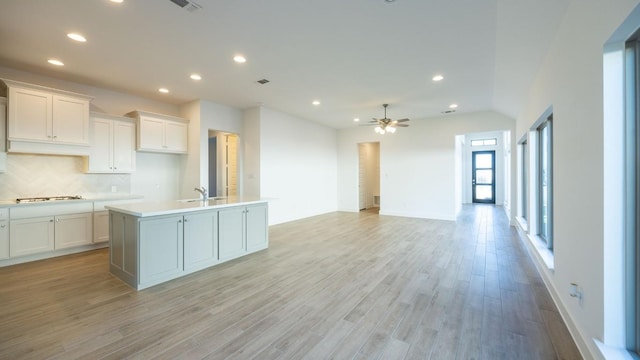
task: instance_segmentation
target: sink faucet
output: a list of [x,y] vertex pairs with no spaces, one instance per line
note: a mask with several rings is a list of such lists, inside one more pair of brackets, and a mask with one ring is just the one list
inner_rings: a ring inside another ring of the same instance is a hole
[[194,188],[194,190],[200,193],[202,197],[202,201],[208,200],[206,199],[208,198],[207,189],[203,186],[200,188]]

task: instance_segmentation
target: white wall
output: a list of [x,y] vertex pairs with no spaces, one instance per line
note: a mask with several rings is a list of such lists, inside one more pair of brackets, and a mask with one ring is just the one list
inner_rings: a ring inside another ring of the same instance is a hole
[[[209,130],[214,130],[239,134],[239,168],[242,172],[242,143],[243,115],[241,110],[204,100],[197,100],[181,106],[181,115],[189,120],[189,151],[182,163],[181,173],[180,198],[193,198],[200,194],[194,192],[195,187],[208,186],[208,138]],[[242,174],[240,174],[238,188],[242,190]]]
[[[603,203],[603,45],[639,1],[633,0],[579,0],[571,3],[540,69],[536,76],[524,111],[517,119],[517,138],[521,137],[546,109],[553,105],[553,146],[554,270],[548,269],[540,257],[536,255],[536,262],[552,294],[585,356],[597,358],[601,357],[592,339],[604,340],[604,287],[603,238],[603,218],[605,210]],[[568,291],[570,282],[576,282],[583,289],[584,297],[582,301],[570,297]]]
[[381,176],[380,193],[381,199],[380,214],[389,215],[454,220],[459,206],[456,200],[456,135],[479,132],[512,130],[515,124],[513,120],[495,112],[488,111],[469,114],[458,114],[426,119],[412,119],[409,129],[400,128],[395,134],[378,135],[370,127],[358,127],[340,130],[338,137],[338,209],[344,211],[358,211],[358,162],[357,143],[380,141],[380,170]]
[[291,116],[262,106],[260,113],[260,197],[271,199],[269,206],[269,223],[276,224],[329,212],[336,211],[337,174],[336,130]]

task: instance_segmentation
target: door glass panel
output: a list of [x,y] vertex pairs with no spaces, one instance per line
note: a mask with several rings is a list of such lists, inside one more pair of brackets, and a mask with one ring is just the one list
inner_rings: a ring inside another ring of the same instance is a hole
[[492,154],[476,154],[476,159],[475,157],[476,162],[475,164],[476,168],[483,168],[488,169],[492,168],[492,158],[493,158]]
[[492,185],[476,185],[476,191],[475,196],[477,200],[489,200],[493,199],[493,196]]
[[491,184],[492,182],[493,174],[493,170],[476,170],[476,184]]

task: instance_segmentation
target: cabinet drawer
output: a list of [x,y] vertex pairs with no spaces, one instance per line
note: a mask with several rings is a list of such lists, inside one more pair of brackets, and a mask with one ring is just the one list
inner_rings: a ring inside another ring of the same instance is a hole
[[35,217],[52,216],[71,214],[90,212],[93,212],[93,202],[80,202],[77,203],[53,204],[49,203],[41,205],[31,205],[31,204],[21,207],[15,207],[11,209],[11,220],[29,218]]

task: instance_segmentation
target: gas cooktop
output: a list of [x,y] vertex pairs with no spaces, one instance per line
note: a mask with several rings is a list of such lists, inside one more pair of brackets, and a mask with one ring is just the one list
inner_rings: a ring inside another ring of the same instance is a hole
[[82,199],[82,197],[77,195],[75,196],[56,196],[40,197],[22,198],[18,198],[16,199],[16,203],[21,203],[42,202],[50,201],[71,200],[75,200]]

